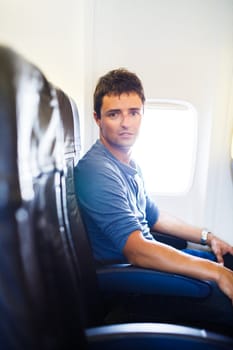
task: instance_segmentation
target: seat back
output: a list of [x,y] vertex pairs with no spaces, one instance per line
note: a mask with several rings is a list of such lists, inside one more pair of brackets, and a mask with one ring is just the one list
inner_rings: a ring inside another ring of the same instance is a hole
[[65,231],[71,254],[75,263],[75,273],[78,274],[78,278],[81,282],[82,287],[81,291],[83,304],[86,311],[85,314],[85,326],[97,325],[103,322],[103,311],[101,307],[102,303],[101,303],[97,280],[95,267],[91,249],[79,210],[76,199],[74,187],[74,179],[73,175],[74,165],[79,159],[81,146],[80,141],[79,114],[75,102],[65,94],[61,90],[57,89],[57,93],[64,133],[64,149],[65,167],[64,176],[62,180],[62,199],[63,211],[65,219]]
[[0,113],[1,123],[0,178],[1,214],[0,247],[1,253],[0,282],[0,306],[1,310],[0,333],[0,343],[6,345],[3,349],[60,349],[80,346],[85,349],[86,341],[84,336],[82,320],[83,314],[79,294],[80,286],[73,268],[73,260],[67,247],[65,235],[60,234],[65,227],[62,203],[61,185],[65,165],[63,150],[64,137],[56,91],[39,70],[16,53],[2,46],[0,52],[0,88],[1,108]]
[[2,348],[7,349],[39,349],[40,340],[37,330],[37,321],[34,317],[32,310],[32,306],[29,292],[27,287],[24,262],[22,257],[25,246],[21,240],[20,229],[20,223],[27,214],[23,207],[19,178],[19,172],[17,160],[18,156],[18,148],[17,137],[18,133],[17,126],[18,105],[17,101],[18,87],[20,83],[20,74],[19,72],[22,68],[20,60],[13,53],[10,49],[0,46],[0,156],[0,315],[0,343]]

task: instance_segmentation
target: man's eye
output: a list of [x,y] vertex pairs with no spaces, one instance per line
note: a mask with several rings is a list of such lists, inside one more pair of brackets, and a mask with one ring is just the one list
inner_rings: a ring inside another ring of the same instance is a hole
[[119,113],[117,112],[112,112],[108,114],[108,117],[112,118],[110,119],[115,119],[119,117]]
[[137,110],[132,110],[130,114],[131,114],[131,116],[135,117],[140,115],[140,112]]

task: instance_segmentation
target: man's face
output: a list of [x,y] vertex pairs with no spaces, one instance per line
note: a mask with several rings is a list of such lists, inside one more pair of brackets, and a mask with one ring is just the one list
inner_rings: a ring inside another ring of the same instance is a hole
[[118,151],[128,152],[134,144],[139,132],[141,122],[141,118],[143,113],[143,104],[139,96],[135,93],[124,93],[120,95],[105,95],[103,98],[101,110],[101,118],[97,118],[96,114],[94,114],[97,123],[100,129],[100,139],[110,151]]

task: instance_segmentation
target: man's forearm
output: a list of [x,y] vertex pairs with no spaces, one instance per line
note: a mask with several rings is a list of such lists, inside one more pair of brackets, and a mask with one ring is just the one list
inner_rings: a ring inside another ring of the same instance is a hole
[[189,242],[200,243],[201,241],[201,237],[202,229],[188,224],[181,220],[165,212],[161,211],[159,217],[159,218],[155,225],[152,227],[152,231],[157,231],[168,234],[173,235],[186,240],[191,241]]
[[125,247],[124,252],[128,259],[132,264],[147,268],[155,269],[167,272],[180,274],[195,278],[211,280],[217,282],[218,278],[219,270],[220,265],[216,263],[189,255],[160,242],[145,240],[140,232],[134,232],[129,238]]

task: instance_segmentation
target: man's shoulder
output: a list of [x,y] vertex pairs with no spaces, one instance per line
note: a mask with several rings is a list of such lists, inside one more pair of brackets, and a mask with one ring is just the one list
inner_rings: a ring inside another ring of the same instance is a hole
[[76,166],[77,171],[80,172],[85,173],[94,172],[95,174],[99,173],[114,172],[119,172],[118,166],[114,160],[111,156],[106,150],[104,146],[99,142],[101,141],[97,141],[87,152],[79,161],[77,165]]
[[79,198],[88,197],[88,200],[96,200],[96,197],[103,196],[103,192],[105,192],[105,195],[111,193],[117,193],[120,189],[124,187],[125,192],[125,181],[120,169],[111,157],[103,150],[98,145],[94,144],[91,148],[80,160],[74,169],[75,182],[76,190],[79,196]]

